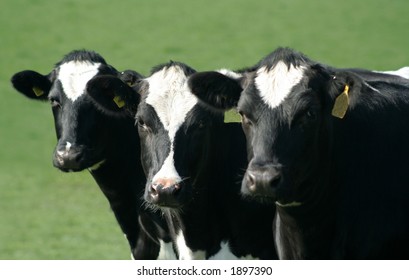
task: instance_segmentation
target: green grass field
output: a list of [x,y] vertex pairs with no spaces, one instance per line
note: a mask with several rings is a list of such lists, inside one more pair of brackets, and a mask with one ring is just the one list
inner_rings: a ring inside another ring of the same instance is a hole
[[118,1],[96,0],[3,0],[0,6],[0,169],[0,259],[129,259],[129,250],[105,199],[88,173],[62,173],[52,167],[51,157],[56,140],[49,104],[29,101],[13,90],[9,81],[14,72],[32,68],[46,75],[63,55],[74,49],[84,48],[96,50],[119,70],[132,69],[148,74],[151,66],[171,60],[182,61],[199,70],[225,68],[239,68],[253,64],[278,46],[288,46],[303,52],[313,59],[338,67],[361,67],[380,70],[396,69],[409,63],[409,0],[345,0],[341,1],[267,0],[206,0],[186,1],[180,0]]

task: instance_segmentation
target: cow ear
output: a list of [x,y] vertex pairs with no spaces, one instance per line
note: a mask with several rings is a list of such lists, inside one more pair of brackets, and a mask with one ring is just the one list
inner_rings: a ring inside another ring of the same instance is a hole
[[125,83],[120,78],[110,75],[101,75],[95,77],[88,81],[86,88],[88,94],[91,98],[96,106],[102,110],[107,113],[119,114],[123,114],[127,109],[133,112],[135,112],[140,100],[140,95],[132,88]]
[[215,71],[211,71],[209,72],[201,72],[193,74],[188,81],[188,85],[192,93],[196,95],[203,103],[215,109],[226,111],[234,107],[236,107],[242,91],[242,87],[239,78],[233,78]]
[[144,76],[143,76],[137,72],[132,70],[125,70],[119,74],[119,78],[125,83],[129,86],[132,87],[144,78]]
[[51,86],[51,82],[49,78],[37,72],[29,70],[24,70],[26,71],[19,72],[13,75],[11,79],[11,83],[16,90],[28,97],[32,99],[39,100],[47,100],[48,96]]
[[343,119],[347,113],[354,99],[353,99],[361,89],[364,83],[360,77],[353,73],[346,71],[341,72],[337,72],[332,78],[332,83],[330,89],[330,97],[332,100],[332,106],[331,115],[337,118]]

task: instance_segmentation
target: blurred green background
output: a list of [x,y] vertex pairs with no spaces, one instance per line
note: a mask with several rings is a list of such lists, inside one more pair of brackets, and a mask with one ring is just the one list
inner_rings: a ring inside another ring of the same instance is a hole
[[360,67],[379,70],[396,69],[409,64],[409,0],[345,0],[341,1],[267,0],[197,0],[193,1],[175,0],[171,1],[159,0],[140,1],[122,0],[115,1],[99,0],[2,0],[0,7],[0,236],[0,259],[129,259],[130,255],[127,244],[110,210],[107,202],[88,172],[65,174],[53,168],[51,158],[56,141],[50,105],[28,100],[14,91],[9,82],[12,75],[20,70],[31,69],[47,74],[64,55],[74,49],[84,48],[95,50],[119,70],[133,69],[147,75],[152,66],[171,60],[182,61],[199,70],[226,68],[239,68],[251,65],[279,46],[288,46],[300,51],[317,61],[339,67]]

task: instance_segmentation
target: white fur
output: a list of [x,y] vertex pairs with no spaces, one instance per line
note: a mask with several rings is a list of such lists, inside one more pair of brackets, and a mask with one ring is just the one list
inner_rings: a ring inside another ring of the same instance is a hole
[[[206,260],[206,252],[201,250],[193,251],[186,245],[186,242],[182,232],[179,232],[176,239],[176,243],[177,249],[179,253],[179,260]],[[220,245],[221,249],[214,255],[209,258],[209,260],[254,260],[259,259],[253,257],[249,255],[239,258],[232,253],[229,246],[228,242],[222,242]]]
[[174,160],[173,158],[174,154],[173,147],[172,147],[170,152],[166,159],[165,160],[160,170],[155,175],[152,180],[154,184],[157,180],[166,178],[167,179],[171,179],[175,181],[175,183],[178,183],[182,181],[182,180],[177,171],[175,167]]
[[198,102],[197,98],[189,91],[187,84],[187,78],[179,66],[171,66],[153,74],[153,75],[146,79],[149,84],[149,92],[145,102],[151,105],[154,109],[165,129],[167,130],[170,141],[170,152],[159,172],[155,174],[153,182],[157,179],[162,178],[169,178],[181,180],[174,165],[173,152],[174,140],[176,133],[184,122],[187,114]]
[[260,95],[262,99],[269,107],[274,108],[280,105],[283,100],[287,97],[293,87],[298,84],[303,76],[304,72],[304,67],[297,68],[292,66],[288,67],[284,62],[280,61],[276,65],[273,69],[270,70],[266,67],[262,67],[257,71],[257,75],[255,79],[255,83]]
[[230,78],[237,80],[241,78],[242,76],[242,74],[232,71],[228,69],[221,69],[216,72],[218,72]]
[[186,245],[186,242],[182,231],[180,231],[177,235],[176,242],[177,252],[178,250],[180,260],[205,260],[206,254],[204,253],[206,252],[201,250],[193,251]]
[[71,143],[67,141],[66,143],[66,147],[65,148],[66,152],[70,152],[69,151],[72,145]]
[[72,101],[74,101],[85,92],[86,85],[89,80],[97,74],[100,63],[95,63],[84,61],[71,61],[61,65],[59,71],[58,78],[61,82],[64,91],[67,97]]
[[64,153],[68,153],[69,152],[72,145],[71,143],[67,141],[65,146],[65,150],[59,150],[57,151],[58,155],[62,156]]
[[172,242],[169,242],[167,243],[162,240],[159,240],[160,244],[160,250],[158,258],[160,260],[176,260],[177,258],[173,248]]
[[221,246],[221,249],[214,255],[209,258],[209,260],[256,260],[259,258],[255,258],[250,255],[249,255],[239,258],[232,253],[228,242],[222,242],[220,246]]
[[397,70],[391,71],[374,71],[376,72],[383,73],[387,74],[400,76],[404,78],[409,79],[409,67],[403,67]]

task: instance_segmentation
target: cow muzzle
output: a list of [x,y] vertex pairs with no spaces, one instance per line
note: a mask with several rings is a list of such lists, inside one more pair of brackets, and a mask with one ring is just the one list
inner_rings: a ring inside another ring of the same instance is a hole
[[72,151],[68,152],[64,151],[56,151],[54,155],[54,158],[53,163],[55,167],[63,171],[78,171],[82,169],[81,166],[81,162],[82,152],[80,151]]
[[282,181],[282,169],[280,166],[269,164],[259,166],[252,166],[250,165],[244,177],[242,185],[242,193],[246,195],[263,197],[270,198],[275,198],[277,189]]
[[180,197],[182,192],[183,187],[183,183],[177,180],[173,179],[158,179],[153,182],[149,187],[146,199],[149,202],[157,205],[161,207],[168,207],[175,208],[181,205]]

